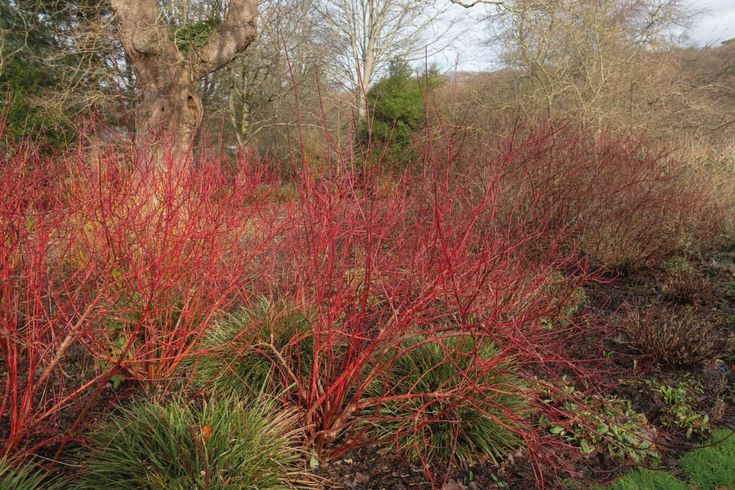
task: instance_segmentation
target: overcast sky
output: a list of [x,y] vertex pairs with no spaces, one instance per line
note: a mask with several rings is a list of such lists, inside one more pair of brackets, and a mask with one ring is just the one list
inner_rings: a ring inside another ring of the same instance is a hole
[[691,4],[698,8],[707,10],[700,15],[690,33],[691,38],[694,43],[698,45],[715,45],[725,40],[735,38],[735,0],[702,0],[698,1],[691,1]]
[[[458,40],[454,47],[432,57],[432,60],[445,69],[450,70],[456,65],[459,71],[476,71],[494,68],[495,58],[492,47],[487,45],[486,40],[489,35],[489,29],[487,23],[480,22],[485,13],[482,8],[475,7],[470,9],[465,9],[453,4],[449,12],[456,19],[455,34]],[[699,46],[716,45],[725,40],[735,38],[735,0],[689,0],[690,5],[702,12],[695,19],[689,34],[689,43]]]

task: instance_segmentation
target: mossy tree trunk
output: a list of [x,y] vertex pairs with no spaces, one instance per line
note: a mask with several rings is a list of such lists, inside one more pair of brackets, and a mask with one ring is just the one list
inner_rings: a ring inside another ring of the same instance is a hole
[[195,85],[202,77],[221,68],[229,63],[252,43],[256,35],[257,0],[230,0],[226,15],[216,29],[199,45],[180,49],[174,40],[168,25],[156,0],[110,0],[119,22],[119,32],[125,51],[133,65],[140,88],[140,97],[135,109],[136,143],[143,145],[154,145],[158,156],[162,155],[162,144],[170,145],[171,153],[178,162],[184,162],[191,153],[191,144],[202,120],[203,110],[201,100]]

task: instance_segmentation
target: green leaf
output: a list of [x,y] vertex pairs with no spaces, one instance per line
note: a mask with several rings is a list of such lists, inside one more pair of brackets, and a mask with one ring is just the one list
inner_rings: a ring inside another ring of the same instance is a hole
[[320,465],[319,461],[317,457],[313,452],[310,457],[309,465],[311,470],[316,470]]
[[560,435],[564,434],[565,430],[563,427],[557,425],[553,425],[555,426],[550,427],[549,432],[555,435]]
[[112,375],[109,380],[112,386],[113,390],[118,390],[121,385],[125,379],[124,376],[118,375]]

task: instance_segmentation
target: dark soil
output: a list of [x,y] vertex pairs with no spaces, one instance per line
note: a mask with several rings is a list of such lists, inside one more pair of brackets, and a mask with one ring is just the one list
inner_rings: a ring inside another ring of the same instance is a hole
[[325,478],[324,489],[394,490],[425,489],[438,488],[443,490],[524,489],[536,487],[530,466],[521,451],[504,462],[498,467],[489,463],[474,465],[464,469],[453,467],[449,468],[436,465],[429,468],[434,480],[428,476],[425,468],[420,464],[412,464],[389,451],[372,448],[358,448],[338,459],[320,467],[317,472],[320,477]]

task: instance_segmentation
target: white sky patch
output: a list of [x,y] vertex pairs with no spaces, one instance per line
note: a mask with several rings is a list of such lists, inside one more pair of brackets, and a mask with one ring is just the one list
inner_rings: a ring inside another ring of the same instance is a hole
[[[481,71],[495,69],[498,64],[498,53],[488,41],[492,34],[492,25],[487,19],[488,7],[480,4],[468,10],[452,3],[446,12],[447,19],[453,19],[452,34],[457,37],[448,48],[431,56],[429,62],[436,63],[443,71]],[[717,46],[723,41],[735,38],[735,0],[689,0],[689,4],[700,13],[694,20],[688,34],[687,44],[698,46]]]
[[447,23],[452,25],[448,34],[452,40],[451,45],[446,49],[432,56],[430,61],[436,63],[442,69],[446,71],[477,71],[493,69],[497,61],[497,52],[489,45],[488,40],[491,34],[491,25],[487,18],[487,8],[481,5],[468,9],[450,2],[450,6],[445,13]]
[[702,0],[698,1],[691,1],[692,6],[703,11],[695,21],[689,33],[692,44],[699,46],[715,46],[726,40],[735,38],[735,0]]

